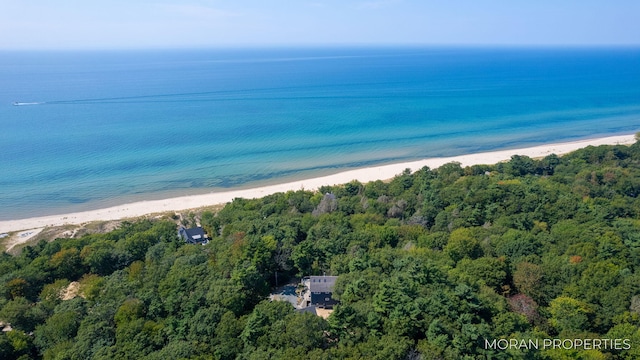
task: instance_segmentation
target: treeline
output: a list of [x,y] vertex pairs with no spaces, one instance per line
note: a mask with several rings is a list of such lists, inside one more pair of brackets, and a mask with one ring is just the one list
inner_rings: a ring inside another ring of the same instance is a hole
[[[78,239],[60,239],[26,247],[19,256],[2,255],[0,259],[0,319],[14,330],[0,333],[0,359],[529,359],[638,359],[640,350],[640,143],[630,146],[589,147],[560,158],[554,155],[538,160],[520,156],[494,166],[461,167],[456,163],[399,175],[389,182],[353,183],[307,191],[281,193],[254,200],[236,199],[217,213],[203,212],[201,222],[212,238],[207,246],[185,245],[177,238],[176,223],[167,220],[126,223],[111,233],[86,235]],[[289,303],[265,301],[276,280],[316,274],[339,275],[334,295],[341,302],[327,321],[307,313],[297,313]],[[485,339],[543,339],[548,338],[573,339],[615,338],[631,340],[631,349],[515,350],[485,349]]]

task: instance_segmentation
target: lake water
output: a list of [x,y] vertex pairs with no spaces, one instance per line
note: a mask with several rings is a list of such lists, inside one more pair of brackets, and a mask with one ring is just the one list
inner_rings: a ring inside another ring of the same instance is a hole
[[207,192],[214,190],[247,187],[341,171],[349,168],[482,151],[520,147],[638,131],[640,127],[640,48],[561,49],[413,48],[300,48],[296,49],[241,49],[185,51],[0,52],[0,219],[5,220],[98,208],[133,201]]

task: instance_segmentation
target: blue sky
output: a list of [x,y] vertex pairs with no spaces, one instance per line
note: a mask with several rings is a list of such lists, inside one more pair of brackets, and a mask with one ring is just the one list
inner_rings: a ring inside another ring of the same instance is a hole
[[401,45],[405,44],[458,45],[640,45],[640,1],[636,0],[366,0],[359,1],[319,0],[238,0],[232,1],[178,0],[0,0],[0,49],[177,48],[248,46],[346,45]]

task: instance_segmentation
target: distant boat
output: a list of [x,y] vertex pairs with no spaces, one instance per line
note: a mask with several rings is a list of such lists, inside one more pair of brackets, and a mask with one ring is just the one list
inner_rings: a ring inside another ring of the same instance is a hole
[[40,104],[42,103],[36,102],[13,102],[13,106],[18,106],[35,105]]

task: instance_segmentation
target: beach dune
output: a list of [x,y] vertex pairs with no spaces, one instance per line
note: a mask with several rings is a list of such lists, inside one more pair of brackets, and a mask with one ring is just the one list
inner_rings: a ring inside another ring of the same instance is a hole
[[547,156],[551,154],[562,155],[587,146],[609,145],[620,144],[629,145],[635,142],[635,135],[620,135],[593,139],[523,148],[471,154],[450,157],[430,158],[416,161],[357,169],[346,171],[331,175],[248,189],[224,191],[205,194],[171,198],[162,200],[144,201],[120,205],[102,209],[65,214],[4,221],[0,221],[0,233],[6,233],[31,229],[71,224],[76,225],[94,221],[104,221],[138,217],[154,213],[180,211],[226,203],[236,198],[258,198],[279,192],[294,191],[302,189],[315,190],[322,186],[348,183],[354,179],[364,183],[377,180],[389,179],[401,173],[406,169],[415,171],[427,166],[431,168],[436,168],[444,164],[452,162],[458,162],[463,166],[468,166],[480,164],[493,164],[510,159],[512,155],[522,155],[534,158]]

